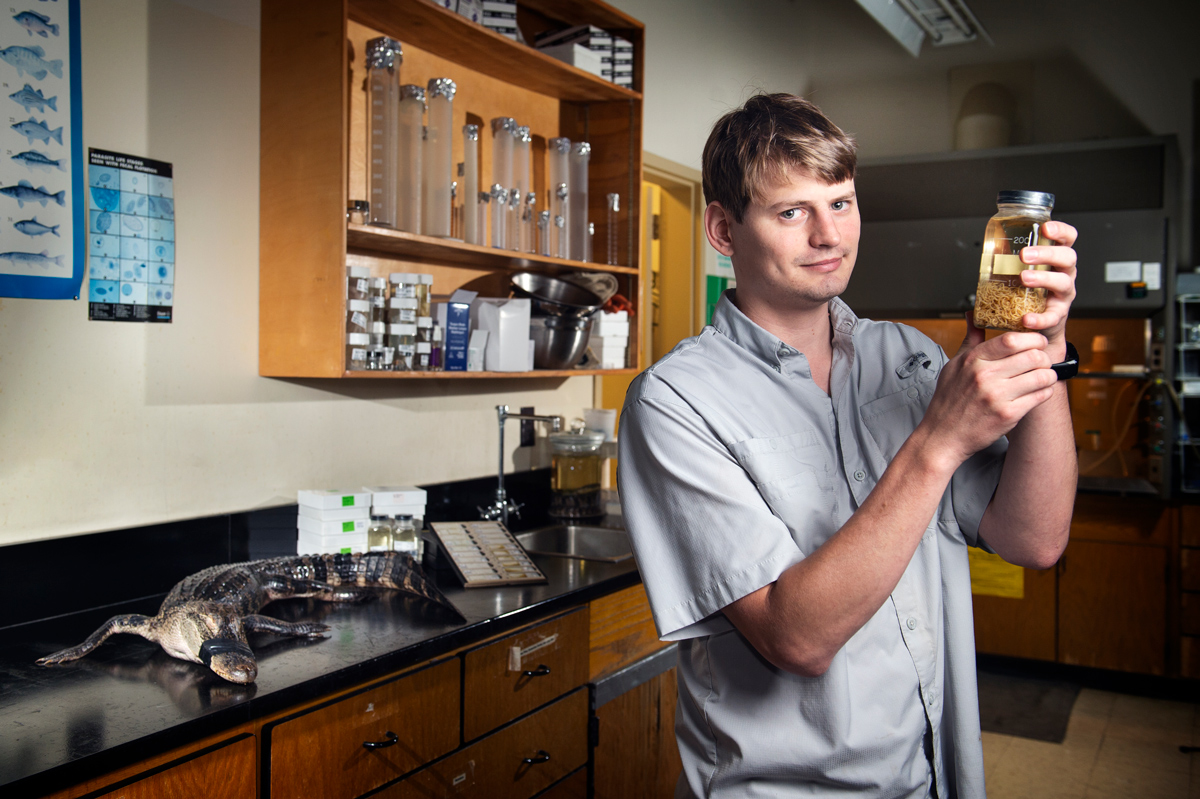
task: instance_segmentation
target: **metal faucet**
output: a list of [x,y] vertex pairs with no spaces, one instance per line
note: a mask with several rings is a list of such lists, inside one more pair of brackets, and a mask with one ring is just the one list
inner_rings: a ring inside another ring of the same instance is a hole
[[507,405],[497,405],[499,432],[499,455],[498,484],[495,494],[495,499],[491,505],[477,508],[483,520],[499,520],[507,527],[510,513],[519,517],[520,504],[508,499],[504,485],[504,433],[506,420],[512,419],[547,422],[551,425],[552,431],[557,432],[562,428],[562,416],[546,416],[529,414],[511,413]]

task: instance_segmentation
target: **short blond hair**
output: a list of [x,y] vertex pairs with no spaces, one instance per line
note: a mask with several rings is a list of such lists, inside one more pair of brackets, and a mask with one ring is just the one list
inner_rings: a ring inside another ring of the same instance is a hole
[[766,184],[784,178],[790,169],[801,169],[832,185],[855,178],[857,158],[855,141],[834,124],[811,102],[792,94],[776,93],[755,95],[741,107],[726,114],[716,123],[705,145],[702,160],[702,183],[706,203],[718,202],[740,223],[750,202],[760,195],[760,188]]

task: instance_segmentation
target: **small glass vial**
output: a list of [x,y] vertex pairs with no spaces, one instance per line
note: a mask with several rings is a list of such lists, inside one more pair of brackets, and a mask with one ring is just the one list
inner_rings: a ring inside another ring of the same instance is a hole
[[479,216],[478,212],[479,196],[479,125],[467,124],[462,129],[464,150],[463,173],[463,194],[464,202],[463,223],[464,227],[463,238],[466,243],[476,245],[484,244],[484,238],[479,228]]
[[433,275],[429,274],[417,274],[418,279],[415,289],[415,296],[418,302],[418,316],[423,316],[427,317],[431,315],[431,299],[433,279]]
[[398,194],[397,175],[397,145],[399,133],[400,71],[402,56],[400,43],[385,36],[368,40],[366,55],[369,112],[367,129],[368,189],[370,193],[370,224],[388,227],[396,227]]
[[568,188],[570,193],[567,220],[569,231],[569,258],[578,261],[588,261],[587,251],[588,233],[588,171],[591,149],[590,142],[577,142],[572,145],[570,154]]
[[392,547],[395,551],[410,555],[414,558],[419,558],[419,550],[418,539],[412,515],[399,515],[394,518],[392,526]]
[[375,345],[373,344],[368,347],[367,354],[367,369],[375,371],[390,371],[393,367],[394,352],[391,347],[384,345]]
[[381,277],[372,277],[368,279],[368,293],[370,299],[380,298],[385,300],[388,296],[388,289],[387,280]]
[[426,316],[416,317],[415,323],[417,327],[417,342],[431,343],[433,339],[433,321],[432,317]]
[[390,517],[383,515],[372,514],[370,518],[370,525],[367,531],[367,548],[369,552],[384,552],[391,551],[394,547],[394,535]]
[[606,264],[611,265],[618,265],[618,229],[619,193],[608,193],[607,198],[607,251]]
[[410,84],[400,86],[398,153],[397,204],[396,229],[412,233],[421,233],[421,198],[424,142],[423,137],[423,119],[426,95],[423,87]]
[[365,200],[349,200],[347,207],[347,220],[348,224],[359,225],[365,225],[369,220],[369,203]]
[[369,345],[369,336],[365,333],[349,333],[347,337],[346,354],[346,370],[351,371],[361,371],[367,369],[367,353]]
[[413,364],[414,371],[431,371],[431,343],[419,340],[416,344],[415,356]]
[[420,277],[417,273],[390,273],[388,280],[392,286],[392,296],[398,298],[413,299],[417,299],[417,287]]
[[370,323],[369,334],[370,343],[372,347],[381,347],[386,345],[387,323],[384,321],[374,321]]
[[428,123],[426,127],[423,173],[424,188],[423,192],[422,229],[424,234],[444,238],[451,236],[451,185],[453,178],[452,142],[453,134],[453,101],[456,91],[456,83],[448,78],[433,78],[428,81]]
[[370,270],[366,267],[361,267],[347,266],[347,300],[367,300],[369,297],[369,286]]
[[352,300],[347,301],[347,313],[346,332],[350,334],[365,334],[369,333],[371,308],[368,300]]
[[417,333],[417,324],[394,324],[388,326],[388,344],[395,349],[395,357],[393,367],[394,371],[412,371],[414,359],[416,353]]
[[387,323],[392,324],[413,324],[417,322],[417,309],[418,303],[416,298],[394,297],[389,301]]
[[1021,319],[1027,313],[1043,313],[1046,307],[1045,289],[1024,287],[1020,274],[1027,269],[1047,270],[1049,265],[1026,265],[1019,256],[1024,247],[1051,243],[1042,232],[1045,222],[1049,221],[1054,202],[1054,194],[1032,191],[1000,191],[997,198],[997,213],[987,222],[974,309],[974,322],[977,327],[1001,330],[1026,331]]
[[441,325],[433,324],[430,357],[430,371],[443,371],[443,335]]

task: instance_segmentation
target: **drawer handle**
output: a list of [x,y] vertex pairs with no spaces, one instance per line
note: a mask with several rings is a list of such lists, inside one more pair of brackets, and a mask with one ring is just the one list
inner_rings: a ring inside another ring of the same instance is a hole
[[521,672],[522,676],[529,677],[545,676],[550,674],[550,668],[544,664],[540,664],[535,670],[525,670]]
[[388,731],[385,734],[387,740],[383,741],[363,741],[363,747],[369,749],[379,749],[388,747],[398,743],[398,737],[394,732]]
[[544,763],[549,761],[551,758],[550,754],[544,750],[539,749],[534,757],[527,757],[522,759],[522,763],[531,765]]

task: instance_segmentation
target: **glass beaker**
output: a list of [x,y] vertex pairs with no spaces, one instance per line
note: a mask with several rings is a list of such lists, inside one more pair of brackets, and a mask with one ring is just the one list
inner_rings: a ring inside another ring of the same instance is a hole
[[549,437],[552,449],[551,500],[548,512],[551,516],[568,519],[596,518],[605,515],[601,498],[601,474],[603,460],[599,452],[605,438],[603,433],[590,431],[552,433]]

